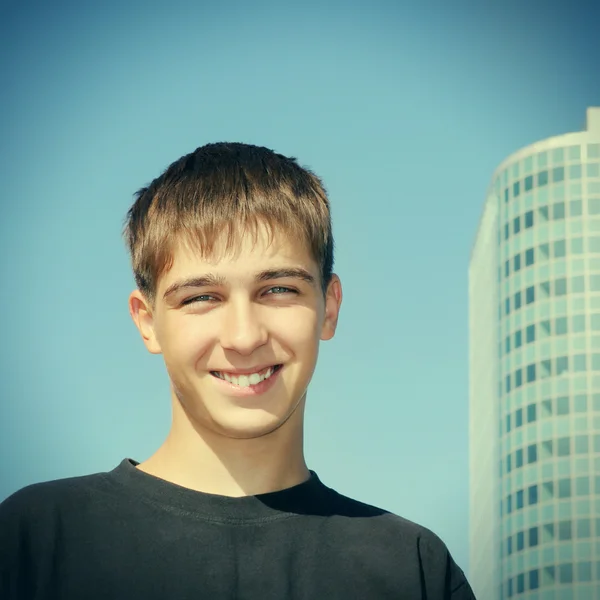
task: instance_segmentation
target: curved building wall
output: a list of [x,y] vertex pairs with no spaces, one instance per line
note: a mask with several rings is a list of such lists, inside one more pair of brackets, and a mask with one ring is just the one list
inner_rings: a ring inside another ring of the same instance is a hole
[[[493,224],[497,247],[494,291],[489,289],[487,297],[494,306],[496,395],[493,402],[488,400],[487,409],[496,419],[495,441],[477,441],[471,434],[471,452],[481,453],[485,445],[498,457],[494,470],[494,517],[490,529],[496,568],[486,578],[496,590],[494,596],[483,595],[484,571],[472,564],[478,597],[587,600],[600,597],[600,130],[597,109],[588,111],[588,131],[551,138],[524,148],[504,161],[494,174],[488,203],[496,203],[498,217]],[[476,556],[481,525],[477,526],[471,506],[471,553]],[[482,398],[471,398],[471,418],[483,412]],[[471,502],[475,502],[473,491],[485,475],[472,469]],[[480,334],[471,333],[471,352],[477,356],[486,346],[477,347]],[[471,262],[471,276],[481,248],[476,244]],[[471,382],[479,377],[471,360]]]

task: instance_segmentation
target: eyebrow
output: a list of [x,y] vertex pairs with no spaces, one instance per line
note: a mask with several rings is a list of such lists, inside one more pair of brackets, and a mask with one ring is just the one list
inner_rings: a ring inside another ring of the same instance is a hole
[[[190,288],[225,286],[226,280],[224,277],[209,273],[201,276],[188,278],[181,280],[175,282],[168,287],[163,296],[164,299],[183,289]],[[258,272],[255,277],[255,282],[264,282],[278,279],[287,278],[300,279],[312,285],[316,283],[313,275],[303,268],[279,268]]]

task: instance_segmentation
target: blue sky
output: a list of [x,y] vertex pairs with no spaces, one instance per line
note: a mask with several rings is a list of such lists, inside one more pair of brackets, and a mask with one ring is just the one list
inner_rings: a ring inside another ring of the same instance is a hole
[[491,173],[508,154],[539,139],[583,128],[586,106],[600,104],[596,62],[600,49],[596,26],[599,9],[589,2],[523,4],[513,0],[494,6],[439,2],[286,3],[194,2],[119,3],[109,0],[103,3],[5,2],[0,5],[0,70],[4,82],[0,105],[1,220],[0,227],[1,308],[3,319],[0,398],[0,499],[28,483],[112,469],[125,456],[144,461],[161,444],[170,424],[168,382],[160,358],[147,354],[127,312],[127,297],[134,284],[120,230],[133,193],[181,155],[211,141],[238,141],[264,145],[294,157],[323,177],[331,198],[337,249],[336,266],[346,293],[337,336],[324,345],[308,399],[306,444],[309,464],[329,486],[425,525],[442,537],[461,566],[468,567],[468,383],[467,272],[469,255]]

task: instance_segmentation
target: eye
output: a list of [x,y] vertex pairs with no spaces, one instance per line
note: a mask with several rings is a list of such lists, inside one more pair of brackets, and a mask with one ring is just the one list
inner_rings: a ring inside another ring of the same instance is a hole
[[208,302],[216,299],[212,296],[210,295],[202,295],[184,300],[182,303],[183,306],[188,305],[190,305],[196,303],[203,303]]
[[276,286],[267,290],[266,294],[277,295],[279,295],[289,293],[297,294],[297,291],[291,288],[286,287],[282,286]]

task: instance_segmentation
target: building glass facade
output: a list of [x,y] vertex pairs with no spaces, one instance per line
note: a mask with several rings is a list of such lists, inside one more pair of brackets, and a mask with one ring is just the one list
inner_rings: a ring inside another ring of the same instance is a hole
[[[492,320],[470,319],[471,366],[471,453],[481,453],[485,443],[494,462],[492,483],[480,464],[471,464],[471,578],[478,598],[521,598],[529,600],[600,600],[600,109],[588,109],[586,131],[554,137],[521,150],[505,160],[494,174],[486,205],[493,204],[495,219],[482,220],[470,263],[470,313],[478,312],[486,301],[495,306]],[[494,345],[495,369],[487,368],[488,376],[495,376],[494,391],[472,384],[478,378],[476,358],[491,353]],[[477,279],[482,277],[481,256],[487,255],[486,267],[494,269],[494,280],[483,293],[475,294]],[[475,438],[485,410],[485,421],[495,421],[495,432],[483,442]],[[493,502],[490,521],[482,521],[480,501]],[[496,250],[481,242],[494,234]],[[482,480],[493,487],[486,496],[481,494]],[[488,539],[492,548],[482,548],[482,539]]]

